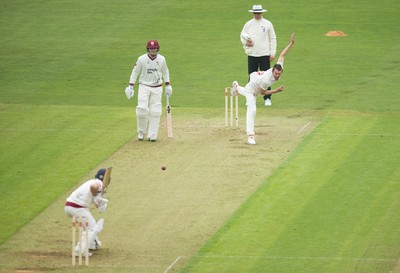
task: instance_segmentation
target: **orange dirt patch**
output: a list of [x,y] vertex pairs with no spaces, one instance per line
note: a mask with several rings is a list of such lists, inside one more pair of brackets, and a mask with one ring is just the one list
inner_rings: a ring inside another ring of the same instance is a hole
[[348,35],[341,31],[330,31],[326,33],[323,35],[328,36],[335,36],[333,37],[340,36],[346,36]]

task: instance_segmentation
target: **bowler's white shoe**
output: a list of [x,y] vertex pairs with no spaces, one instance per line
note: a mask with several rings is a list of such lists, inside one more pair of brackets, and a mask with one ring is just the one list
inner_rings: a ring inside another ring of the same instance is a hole
[[144,133],[140,131],[138,133],[138,140],[141,141],[144,139]]
[[237,81],[234,81],[232,84],[231,95],[234,96],[236,95],[237,89],[239,85]]
[[247,144],[251,145],[255,145],[256,143],[254,137],[254,135],[248,135]]
[[266,99],[264,103],[265,103],[265,106],[271,106],[272,104],[272,103],[271,99],[267,98],[269,99]]

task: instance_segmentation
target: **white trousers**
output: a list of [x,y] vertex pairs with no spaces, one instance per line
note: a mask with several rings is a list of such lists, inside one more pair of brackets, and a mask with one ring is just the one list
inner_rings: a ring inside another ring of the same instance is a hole
[[245,96],[246,100],[247,109],[246,116],[246,129],[247,135],[254,135],[255,120],[256,112],[256,97],[253,92],[250,91],[249,84],[247,84],[246,87],[239,86],[238,88],[239,94]]
[[[162,92],[162,86],[158,87],[151,87],[139,84],[138,93],[138,106],[142,108],[148,109],[148,114],[160,111],[160,106],[156,106],[157,104],[161,104]],[[150,115],[150,122],[148,130],[148,138],[157,138],[157,136],[159,125],[159,117],[153,120],[156,122],[152,122],[152,115]],[[138,129],[139,132],[139,126]]]
[[[69,206],[65,206],[64,211],[67,215],[71,217],[75,216],[76,218],[79,217],[84,217],[82,221],[83,226],[83,230],[86,230],[86,218],[88,222],[88,234],[89,248],[94,242],[94,241],[98,235],[101,231],[102,227],[102,225],[100,230],[96,221],[90,212],[89,209],[85,208],[76,208]],[[82,252],[84,252],[86,248],[86,233],[82,231],[82,236],[83,237],[79,238],[82,242]],[[80,242],[78,242],[75,247],[75,251],[79,251]]]

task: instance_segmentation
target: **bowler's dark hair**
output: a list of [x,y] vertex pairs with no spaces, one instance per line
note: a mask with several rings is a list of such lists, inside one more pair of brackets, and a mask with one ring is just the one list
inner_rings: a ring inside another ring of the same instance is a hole
[[276,64],[273,66],[273,70],[275,70],[275,69],[279,71],[282,71],[283,69],[281,65],[280,64]]

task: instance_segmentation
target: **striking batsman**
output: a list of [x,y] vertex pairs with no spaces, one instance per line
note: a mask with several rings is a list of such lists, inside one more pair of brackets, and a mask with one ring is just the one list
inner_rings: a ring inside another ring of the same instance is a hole
[[256,112],[256,95],[268,95],[284,91],[285,87],[281,86],[276,89],[272,90],[268,90],[274,83],[280,79],[283,69],[284,57],[295,42],[295,32],[291,36],[290,42],[280,55],[276,64],[271,68],[265,71],[254,72],[250,74],[250,80],[248,84],[244,87],[239,86],[238,82],[236,81],[233,82],[232,94],[236,94],[237,91],[242,95],[246,97],[247,112],[246,117],[247,143],[251,145],[256,144],[254,136],[254,127]]
[[[103,217],[96,222],[89,209],[90,205],[93,203],[97,207],[99,212],[103,212],[107,209],[108,200],[102,197],[101,193],[103,186],[103,180],[106,173],[106,169],[100,169],[95,176],[95,178],[87,181],[79,187],[67,198],[64,209],[66,214],[71,217],[84,217],[84,221],[88,221],[88,235],[89,249],[94,250],[100,247],[101,243],[97,237],[103,228],[104,221]],[[92,253],[85,253],[86,245],[86,236],[84,231],[81,238],[79,238],[82,242],[82,247],[81,252],[83,256],[90,255]],[[75,247],[75,256],[78,256],[80,244],[79,241]]]
[[170,84],[169,70],[168,69],[165,57],[158,53],[160,48],[157,40],[149,40],[146,47],[147,53],[140,56],[137,61],[131,73],[129,85],[125,90],[128,100],[134,96],[134,86],[138,77],[139,77],[138,99],[138,104],[136,108],[138,140],[143,140],[146,132],[149,141],[154,142],[157,140],[158,133],[161,114],[162,114],[162,105],[161,101],[162,95],[162,89],[163,79],[165,82],[165,90],[166,96],[170,97],[172,94],[172,88]]

